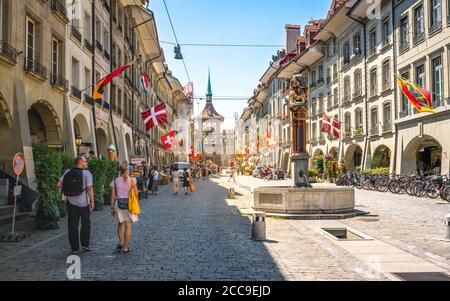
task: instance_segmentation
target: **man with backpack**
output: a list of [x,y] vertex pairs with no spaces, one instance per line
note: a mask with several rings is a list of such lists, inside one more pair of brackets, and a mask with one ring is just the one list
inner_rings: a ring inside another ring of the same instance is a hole
[[[83,156],[78,156],[75,160],[75,167],[66,171],[59,181],[57,185],[63,192],[67,199],[68,228],[69,240],[72,250],[72,254],[78,253],[81,239],[82,251],[87,252],[92,251],[89,247],[90,243],[90,215],[94,208],[93,176],[88,169],[88,160]],[[80,218],[81,220],[81,229],[79,232],[79,228]]]

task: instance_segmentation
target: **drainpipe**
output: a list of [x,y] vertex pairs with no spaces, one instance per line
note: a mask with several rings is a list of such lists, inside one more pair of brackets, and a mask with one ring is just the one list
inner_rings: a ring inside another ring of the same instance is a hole
[[[397,163],[398,141],[398,125],[394,122],[398,115],[398,90],[395,86],[394,93],[394,117],[392,120],[394,127],[394,148],[393,157],[393,172],[397,174]],[[391,2],[392,17],[392,21],[393,51],[393,59],[394,71],[393,75],[395,84],[396,80],[396,74],[398,73],[397,58],[397,49],[396,45],[397,45],[395,30],[395,10],[396,6],[392,0]]]
[[[92,38],[93,50],[94,48],[92,59],[92,80],[93,90],[96,85],[95,74],[95,70],[96,63],[95,59],[96,45],[96,40],[95,15],[96,17],[95,10],[95,0],[93,0],[92,3]],[[95,106],[95,102],[94,100],[92,111],[93,116],[94,132],[96,151],[97,156],[99,156],[98,137],[97,138],[96,123],[96,115]]]
[[368,121],[368,104],[367,100],[368,92],[367,83],[368,79],[367,68],[367,37],[366,24],[355,18],[351,15],[352,11],[351,9],[350,11],[346,13],[347,17],[362,25],[364,32],[364,58],[365,80],[365,120],[366,130],[365,137],[366,135],[365,146],[363,151],[362,166],[362,170],[364,170],[365,169],[366,159],[369,141],[369,135],[368,130],[369,132]]

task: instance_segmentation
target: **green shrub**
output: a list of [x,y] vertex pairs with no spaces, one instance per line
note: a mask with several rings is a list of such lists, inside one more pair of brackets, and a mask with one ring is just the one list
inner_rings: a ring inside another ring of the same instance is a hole
[[107,182],[106,165],[106,160],[95,158],[89,159],[89,170],[93,176],[93,184],[95,204],[95,211],[99,211],[103,210],[104,204],[104,199],[105,189],[107,185],[106,180]]
[[33,153],[38,194],[37,200],[39,201],[36,217],[36,224],[38,229],[59,229],[60,211],[59,213],[58,204],[60,201],[59,191],[56,185],[60,177],[62,168],[61,155],[57,152],[51,149],[45,144],[37,144],[33,146]]
[[309,170],[309,176],[312,177],[318,176],[318,171],[314,168],[313,168]]
[[316,169],[318,172],[319,173],[323,173],[325,172],[324,157],[323,155],[319,156],[315,161]]

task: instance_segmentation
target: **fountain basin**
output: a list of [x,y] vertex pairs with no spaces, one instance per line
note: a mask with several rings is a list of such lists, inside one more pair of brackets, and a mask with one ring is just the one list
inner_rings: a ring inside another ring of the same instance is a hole
[[320,186],[311,188],[275,187],[259,187],[254,189],[252,206],[254,210],[262,211],[272,213],[299,214],[332,214],[353,212],[355,207],[355,192],[353,187]]

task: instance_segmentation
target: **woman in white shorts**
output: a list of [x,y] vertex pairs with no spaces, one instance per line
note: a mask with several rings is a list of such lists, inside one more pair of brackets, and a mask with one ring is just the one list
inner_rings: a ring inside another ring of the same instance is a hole
[[178,194],[179,186],[180,183],[179,172],[177,168],[174,168],[172,172],[173,189],[173,193],[174,195]]
[[124,164],[120,166],[120,176],[111,182],[112,194],[111,204],[112,216],[117,216],[119,221],[118,228],[118,232],[119,242],[116,248],[118,251],[122,250],[126,254],[130,252],[129,244],[131,237],[131,232],[132,224],[138,221],[138,216],[130,213],[128,209],[128,201],[131,189],[133,189],[137,196],[138,192],[136,184],[136,180],[128,176],[128,167]]

